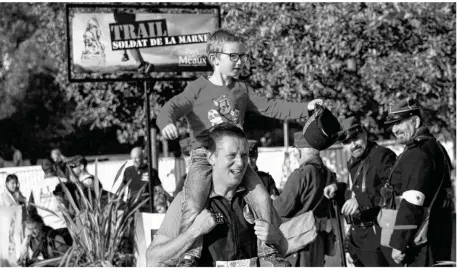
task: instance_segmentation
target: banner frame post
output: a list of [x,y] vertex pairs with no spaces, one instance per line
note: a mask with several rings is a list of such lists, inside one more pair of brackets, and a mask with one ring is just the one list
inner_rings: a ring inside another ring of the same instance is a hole
[[[157,154],[156,147],[155,132],[154,135],[154,140],[152,140],[151,131],[151,125],[150,108],[151,110],[150,103],[150,93],[149,89],[153,89],[156,81],[152,79],[152,80],[148,81],[146,80],[142,83],[144,83],[144,90],[146,102],[146,120],[147,128],[148,162],[148,172],[149,180],[148,184],[149,194],[149,209],[152,214],[154,210],[153,196],[154,198],[154,191],[152,181],[152,169],[154,164],[153,161],[157,162]],[[152,82],[149,88],[148,86],[148,82]],[[155,157],[153,157],[153,152],[154,154]]]

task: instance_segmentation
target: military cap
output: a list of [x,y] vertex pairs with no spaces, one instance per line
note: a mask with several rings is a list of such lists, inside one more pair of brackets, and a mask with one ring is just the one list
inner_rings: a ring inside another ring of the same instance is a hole
[[352,116],[350,117],[345,119],[341,122],[341,126],[342,130],[339,137],[339,141],[344,141],[344,140],[353,138],[354,136],[358,134],[358,132],[362,131],[362,126],[359,118],[354,117],[356,116]]
[[250,157],[257,156],[258,154],[258,150],[259,144],[257,140],[248,140],[249,150],[249,155]]
[[311,147],[318,150],[322,150],[326,149],[335,143],[338,139],[340,135],[341,131],[341,127],[336,117],[326,108],[317,104],[314,114],[309,118],[304,127],[302,132],[294,133],[294,145],[298,148],[302,148]]
[[389,109],[389,111],[387,119],[384,124],[392,124],[406,119],[412,116],[417,115],[415,116],[420,116],[420,107],[417,102],[413,99],[409,97],[407,97],[407,98],[396,101],[390,104]]

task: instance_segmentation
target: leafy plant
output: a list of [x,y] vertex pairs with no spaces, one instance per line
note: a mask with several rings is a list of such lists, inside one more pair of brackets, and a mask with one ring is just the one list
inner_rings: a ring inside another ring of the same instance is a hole
[[[134,215],[143,204],[147,203],[148,198],[141,200],[145,187],[144,185],[136,196],[124,201],[130,181],[126,183],[122,183],[114,194],[105,191],[101,191],[97,171],[97,159],[95,165],[95,176],[94,189],[87,188],[77,181],[75,184],[77,189],[73,195],[65,185],[62,186],[65,194],[69,202],[69,206],[63,209],[62,212],[73,241],[72,245],[65,254],[56,258],[47,260],[34,264],[34,266],[44,266],[58,262],[58,266],[62,267],[119,266],[135,266],[134,254],[135,248],[131,251],[125,251],[123,248],[124,239],[134,238]],[[127,162],[125,162],[117,172],[113,186],[115,185],[118,180],[121,173]]]

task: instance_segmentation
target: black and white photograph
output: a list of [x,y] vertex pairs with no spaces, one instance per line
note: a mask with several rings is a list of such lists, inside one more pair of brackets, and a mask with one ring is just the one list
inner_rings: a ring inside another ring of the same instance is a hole
[[234,2],[0,2],[0,267],[300,267],[456,267],[456,2]]

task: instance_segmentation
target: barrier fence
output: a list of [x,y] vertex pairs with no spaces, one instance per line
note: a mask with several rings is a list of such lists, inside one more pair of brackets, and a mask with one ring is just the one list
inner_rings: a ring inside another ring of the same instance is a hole
[[[291,172],[299,166],[295,155],[294,148],[274,147],[272,148],[259,148],[259,156],[257,162],[259,170],[267,172],[271,174],[276,183],[277,187],[281,189],[286,181]],[[38,193],[44,189],[53,189],[46,185],[44,178],[44,174],[40,166],[27,166],[23,167],[18,167],[0,168],[0,191],[4,190],[6,176],[13,173],[17,175],[20,183],[20,189],[26,198],[29,198],[31,192]],[[183,158],[159,158],[158,169],[159,177],[165,190],[171,194],[174,192],[177,183],[187,171],[187,165],[190,157]],[[122,171],[119,180],[115,183],[115,176],[123,164],[127,161],[126,167],[132,165],[132,160],[121,160],[117,161],[108,161],[98,162],[97,170],[99,179],[105,189],[114,193],[120,184],[123,175]],[[324,162],[332,171],[336,172],[339,181],[345,181],[347,177],[347,173],[346,164],[350,155],[345,152],[341,145],[337,145],[321,152],[321,156]],[[391,140],[380,144],[392,149],[398,155],[404,149],[402,145],[394,144]],[[455,151],[449,141],[443,144],[451,158],[453,164],[455,164]],[[95,173],[95,163],[88,163],[88,171],[93,174]]]

